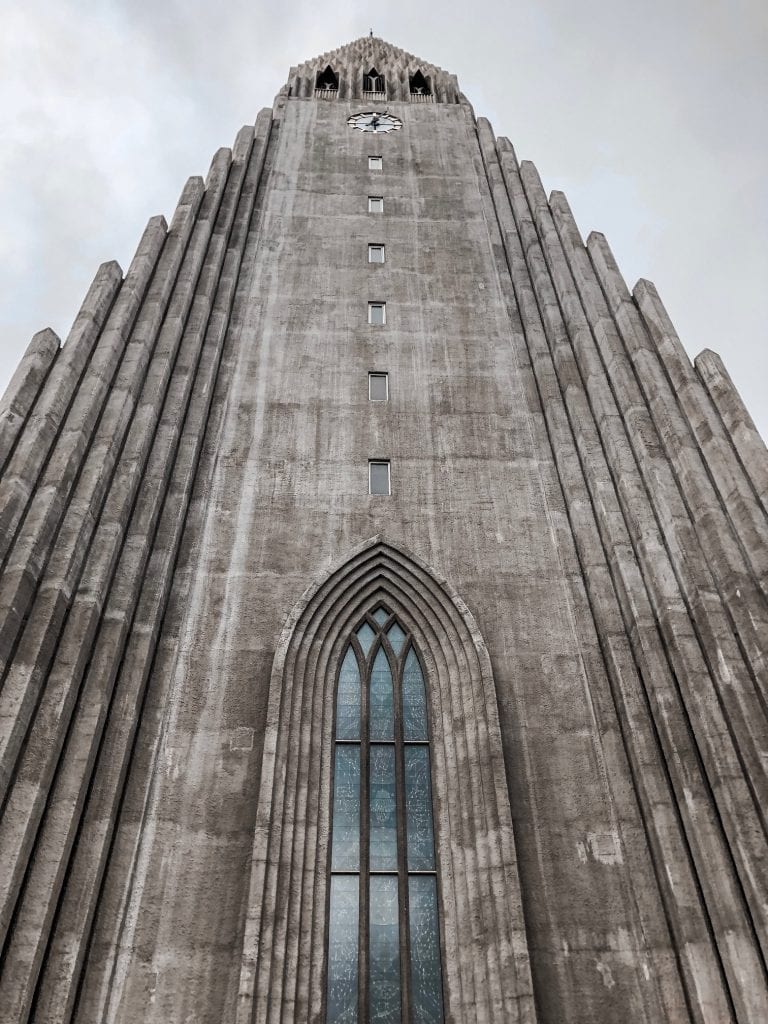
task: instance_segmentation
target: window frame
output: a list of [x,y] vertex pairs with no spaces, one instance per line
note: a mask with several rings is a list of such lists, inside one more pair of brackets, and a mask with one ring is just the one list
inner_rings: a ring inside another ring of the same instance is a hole
[[[381,327],[387,325],[386,301],[374,300],[368,300],[368,325],[377,327]],[[380,323],[375,322],[372,318],[373,310],[381,308],[382,314],[382,318]]]
[[[368,459],[368,496],[379,497],[391,496],[392,492],[391,487],[391,460],[380,458]],[[373,466],[385,465],[387,468],[387,492],[372,491],[372,479],[371,470]]]
[[[374,171],[383,171],[383,154],[376,155],[368,154],[368,169]],[[375,164],[374,161],[378,161],[378,164]]]
[[[368,263],[374,265],[384,265],[386,258],[386,247],[384,243],[367,243],[368,259]],[[372,253],[375,251],[380,252],[381,258],[380,260],[371,259]]]
[[[384,212],[384,196],[372,196],[368,195],[368,213],[383,214]],[[376,209],[371,206],[375,202],[380,203],[380,208]]]
[[[443,931],[441,861],[437,843],[436,826],[432,717],[426,667],[412,632],[384,601],[378,600],[351,627],[338,654],[333,687],[332,742],[328,852],[325,948],[324,1020],[327,1019],[329,934],[332,880],[335,876],[358,877],[357,1024],[370,1024],[370,943],[371,879],[375,877],[394,877],[398,882],[398,937],[401,1024],[409,1024],[413,1021],[410,894],[410,878],[417,876],[434,878],[435,908],[437,923],[437,945],[442,1024],[446,1021],[447,998],[446,955]],[[371,869],[370,827],[371,751],[372,746],[386,746],[394,749],[396,806],[395,817],[397,864],[395,869]],[[359,747],[359,832],[358,869],[333,869],[331,856],[333,836],[337,746]],[[429,870],[410,870],[408,862],[408,818],[405,775],[406,751],[409,747],[427,748],[429,768],[429,802],[432,818],[433,869]],[[392,680],[394,727],[392,740],[372,739],[370,733],[370,696],[371,678],[377,656],[383,648]],[[360,727],[357,739],[337,739],[338,695],[342,668],[349,649],[355,656],[360,686]],[[405,667],[411,650],[418,664],[424,688],[426,739],[405,740],[403,693]],[[404,634],[399,655],[395,651],[387,633],[396,622]],[[374,631],[374,637],[365,653],[357,633],[365,623]],[[389,617],[381,624],[374,617],[380,609]]]
[[[389,371],[368,371],[368,398],[370,402],[379,402],[383,403],[388,402],[390,397],[389,390]],[[372,395],[371,385],[374,378],[383,378],[385,385],[385,398],[374,398]]]

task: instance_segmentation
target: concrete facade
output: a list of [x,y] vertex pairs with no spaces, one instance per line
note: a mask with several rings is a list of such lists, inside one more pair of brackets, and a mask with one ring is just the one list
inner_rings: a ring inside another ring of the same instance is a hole
[[[0,1022],[322,1023],[334,678],[351,622],[384,596],[420,640],[429,686],[446,1020],[454,1024],[753,1023],[768,1020],[768,717],[768,454],[718,356],[707,351],[691,365],[652,284],[642,280],[630,294],[602,235],[581,239],[563,194],[545,195],[535,169],[475,115],[452,76],[377,39],[363,39],[294,69],[275,103],[214,157],[208,177],[187,182],[170,225],[154,217],[125,276],[115,263],[101,267],[64,346],[50,331],[36,335],[0,406],[0,941]],[[389,110],[404,126],[385,136],[350,129],[351,113]],[[368,495],[368,460],[391,460],[392,495]],[[368,401],[368,371],[389,373],[389,402]],[[373,65],[386,79],[387,97],[365,96],[362,76]],[[420,69],[433,94],[411,97],[408,77]],[[368,302],[386,302],[386,326],[368,325]],[[339,89],[316,93],[317,75],[331,65]],[[385,263],[367,263],[368,243],[385,244]],[[368,213],[368,196],[384,197],[384,213]],[[383,170],[368,170],[368,155],[382,155]]]

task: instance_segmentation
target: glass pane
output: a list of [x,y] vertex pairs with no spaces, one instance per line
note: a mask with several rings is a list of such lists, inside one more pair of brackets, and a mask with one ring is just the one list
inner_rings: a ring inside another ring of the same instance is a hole
[[386,623],[390,616],[390,613],[383,608],[378,608],[373,615],[373,618],[382,626]]
[[375,658],[371,674],[369,720],[370,718],[370,740],[394,740],[394,714],[393,683],[388,661],[384,649],[380,648]]
[[335,756],[334,795],[332,830],[332,870],[359,870],[360,833],[360,747],[356,745],[336,745]]
[[366,623],[364,623],[357,632],[357,637],[360,643],[364,653],[367,656],[375,636],[373,629]]
[[383,212],[383,197],[369,197],[369,212],[374,212],[379,213]]
[[386,374],[369,374],[369,399],[375,401],[386,401],[388,398],[388,382]]
[[370,1021],[379,1024],[401,1024],[398,901],[398,881],[396,876],[370,876],[370,938],[369,995]]
[[428,746],[405,746],[405,792],[408,871],[426,870],[434,870],[435,865],[430,777],[429,754]]
[[389,463],[369,463],[370,485],[370,493],[373,495],[389,495],[390,491],[389,482]]
[[369,306],[369,323],[373,325],[383,325],[385,321],[385,308],[383,304],[379,303],[371,303]]
[[[399,625],[395,622],[386,634],[396,655],[399,655],[406,637],[405,634]],[[406,733],[406,739],[410,738]]]
[[358,1024],[358,956],[359,876],[331,876],[328,955],[328,981],[327,1024]]
[[382,156],[369,156],[368,161],[369,169],[382,169]]
[[349,647],[343,661],[339,676],[337,695],[336,739],[345,740],[360,739],[361,687],[358,665],[353,649]]
[[384,264],[384,247],[380,245],[369,245],[368,252],[369,263],[377,263]]
[[370,751],[370,870],[397,870],[396,794],[395,779],[395,746],[371,745]]
[[[405,740],[428,740],[425,686],[419,662],[412,647],[406,659],[403,676],[403,716],[404,736]],[[390,630],[389,636],[394,647]]]
[[436,881],[434,876],[410,876],[409,881],[409,926],[411,969],[411,993],[413,1024],[443,1024],[442,990],[437,905]]

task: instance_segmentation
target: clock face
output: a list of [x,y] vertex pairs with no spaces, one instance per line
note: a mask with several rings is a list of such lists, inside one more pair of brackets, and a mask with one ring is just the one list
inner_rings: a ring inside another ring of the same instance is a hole
[[375,133],[385,133],[400,129],[402,126],[402,121],[388,113],[366,112],[351,116],[348,120],[349,126],[364,132]]

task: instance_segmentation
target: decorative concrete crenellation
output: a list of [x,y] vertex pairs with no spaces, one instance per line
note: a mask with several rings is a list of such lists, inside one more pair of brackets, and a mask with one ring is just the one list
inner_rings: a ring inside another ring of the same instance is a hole
[[[214,157],[207,178],[189,178],[172,219],[151,218],[125,275],[114,261],[100,267],[64,345],[50,329],[35,335],[0,405],[0,1024],[325,1024],[334,685],[348,630],[382,598],[416,639],[427,677],[445,1024],[750,1024],[768,1019],[768,453],[718,355],[687,356],[654,286],[643,279],[630,291],[602,234],[583,239],[563,193],[545,194],[535,167],[471,111],[453,76],[371,36],[295,67],[275,103]],[[392,103],[403,128],[375,136],[382,169],[369,169],[370,135],[349,129],[349,114]],[[390,460],[392,494],[368,494],[368,460]],[[368,401],[368,373],[388,373],[388,402]],[[368,301],[386,301],[386,325],[367,323]],[[367,263],[369,243],[385,245],[386,263]],[[386,82],[375,96],[362,85],[372,69]],[[369,212],[368,196],[383,197],[383,212]],[[333,88],[316,88],[328,66]]]
[[[454,103],[463,101],[456,77],[376,37],[362,38],[292,68],[286,89],[287,95],[303,98],[312,97],[363,100],[374,102],[396,101]],[[374,93],[366,89],[365,77],[373,69],[384,79],[384,91]],[[318,77],[323,75],[328,67],[338,79],[337,88],[318,88]],[[426,92],[412,92],[412,79],[418,74],[422,75],[426,83]]]

